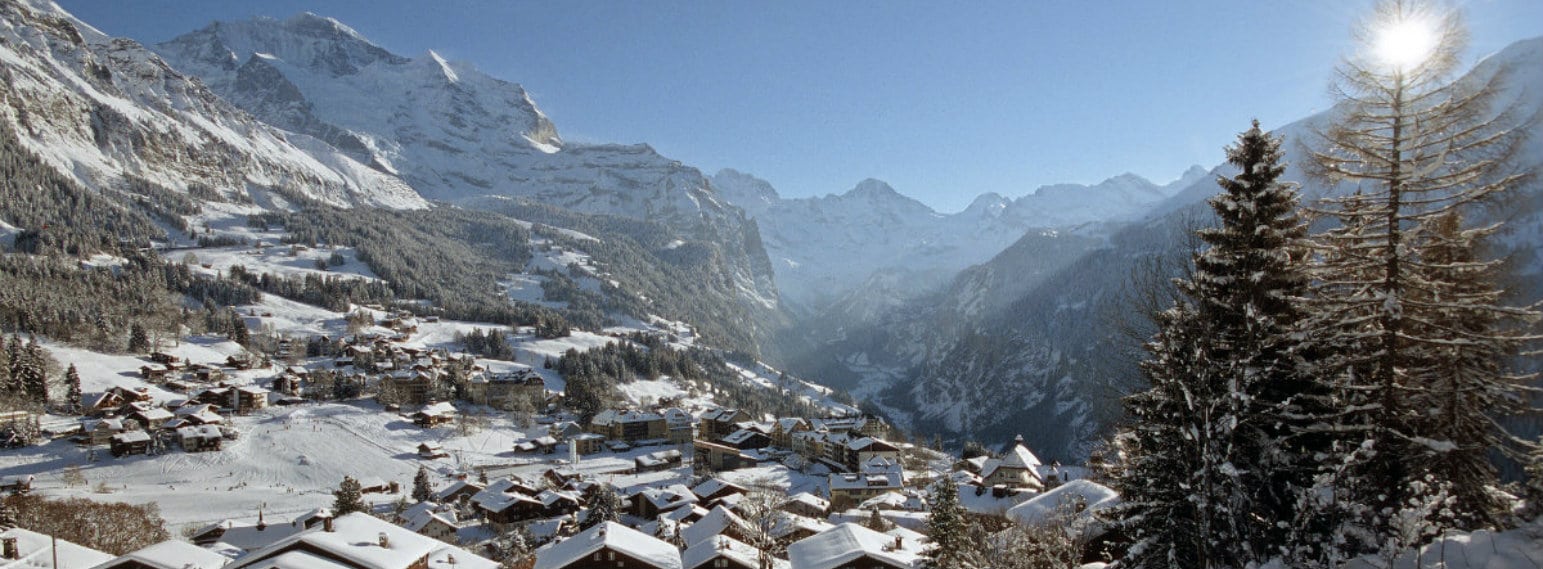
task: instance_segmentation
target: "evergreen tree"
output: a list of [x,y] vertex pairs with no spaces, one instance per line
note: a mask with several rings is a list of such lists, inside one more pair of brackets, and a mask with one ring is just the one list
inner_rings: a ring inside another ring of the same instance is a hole
[[12,369],[12,354],[3,336],[0,336],[0,398],[13,392],[11,371]]
[[362,486],[357,480],[346,475],[338,487],[333,493],[335,498],[332,509],[334,515],[340,517],[349,513],[367,511],[367,506],[363,501]]
[[411,495],[414,500],[419,502],[426,501],[432,498],[433,494],[432,486],[428,472],[425,467],[420,466],[413,480],[413,489]]
[[[1480,441],[1511,441],[1494,420],[1481,427],[1463,426],[1465,413],[1505,412],[1506,408],[1457,411],[1450,406],[1465,393],[1490,398],[1516,396],[1519,388],[1495,358],[1524,340],[1493,325],[1530,313],[1500,306],[1483,291],[1492,287],[1481,264],[1451,260],[1455,250],[1467,248],[1477,233],[1440,246],[1441,218],[1506,192],[1523,179],[1506,166],[1521,146],[1512,111],[1493,108],[1500,73],[1482,81],[1451,82],[1468,35],[1458,12],[1414,0],[1383,0],[1363,24],[1364,53],[1345,60],[1335,87],[1342,110],[1321,137],[1325,144],[1312,152],[1314,172],[1331,183],[1356,183],[1362,194],[1325,201],[1326,212],[1345,227],[1322,238],[1314,310],[1303,330],[1318,349],[1312,373],[1337,385],[1345,411],[1329,430],[1360,437],[1342,441],[1321,486],[1345,492],[1332,502],[1336,539],[1344,539],[1342,554],[1387,552],[1412,506],[1429,502],[1414,490],[1425,487],[1433,497],[1464,484],[1460,517],[1469,525],[1492,506],[1475,495],[1494,485],[1493,471],[1478,466],[1466,449]],[[1431,35],[1433,45],[1426,54],[1394,53],[1377,47],[1385,34],[1408,33],[1411,26]],[[1465,362],[1439,362],[1454,350],[1463,350]],[[1463,377],[1449,372],[1453,366],[1464,368]],[[1447,231],[1458,237],[1468,230]]]
[[131,353],[141,354],[149,352],[151,348],[148,335],[144,327],[140,323],[136,322],[130,326],[130,335],[127,347],[127,350]]
[[964,553],[972,547],[967,541],[964,511],[959,502],[957,484],[949,477],[945,476],[933,485],[931,496],[931,510],[928,520],[929,535],[933,545],[924,555],[923,567],[927,569],[949,569],[960,567]]
[[1534,443],[1533,448],[1524,467],[1525,477],[1522,495],[1525,505],[1522,514],[1527,518],[1543,515],[1543,435]]
[[65,378],[68,388],[66,401],[67,409],[72,413],[76,413],[80,412],[82,404],[82,394],[81,379],[76,367],[72,362],[66,372]]
[[1286,528],[1257,523],[1261,519],[1290,520],[1299,488],[1309,485],[1311,472],[1298,466],[1318,449],[1308,448],[1294,426],[1322,415],[1326,396],[1297,370],[1293,330],[1301,315],[1297,304],[1306,290],[1306,278],[1300,267],[1306,226],[1296,217],[1296,192],[1278,179],[1283,172],[1279,139],[1262,132],[1256,120],[1226,152],[1239,174],[1217,180],[1223,191],[1209,201],[1219,225],[1195,233],[1208,248],[1194,255],[1190,277],[1175,282],[1183,298],[1156,319],[1162,330],[1149,346],[1150,357],[1141,366],[1152,388],[1127,400],[1127,407],[1138,424],[1128,435],[1124,466],[1115,479],[1130,504],[1124,512],[1140,542],[1132,566],[1239,567],[1276,557],[1288,538]]
[[586,517],[581,522],[579,528],[582,531],[606,521],[618,521],[620,514],[619,498],[613,487],[608,484],[600,484],[592,501]]
[[47,363],[49,358],[46,352],[33,336],[22,351],[21,364],[15,368],[13,381],[21,390],[21,394],[29,401],[36,403],[46,403],[48,395],[47,382]]

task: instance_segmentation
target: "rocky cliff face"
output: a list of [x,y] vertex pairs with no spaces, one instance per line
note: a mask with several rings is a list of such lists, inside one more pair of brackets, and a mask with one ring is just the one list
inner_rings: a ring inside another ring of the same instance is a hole
[[332,205],[422,208],[427,203],[396,175],[369,168],[320,140],[275,129],[229,104],[134,41],[106,36],[48,2],[0,2],[0,84],[0,116],[12,124],[21,142],[55,168],[89,187],[104,190],[125,188],[127,176],[141,178],[178,192],[191,187],[210,190],[229,199],[243,200],[264,188],[283,188]]

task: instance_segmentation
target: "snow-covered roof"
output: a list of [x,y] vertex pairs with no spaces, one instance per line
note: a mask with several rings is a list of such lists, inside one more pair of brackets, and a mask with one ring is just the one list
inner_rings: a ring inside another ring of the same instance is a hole
[[973,513],[989,515],[1002,515],[1010,509],[1038,495],[1034,490],[1001,487],[1001,496],[996,496],[997,488],[974,485],[960,485],[958,491],[959,502],[962,508]]
[[747,523],[741,518],[722,506],[714,508],[703,518],[680,531],[681,536],[686,544],[693,545],[723,533],[729,528],[735,526],[746,527]]
[[866,556],[884,563],[899,567],[911,567],[918,559],[918,547],[906,547],[902,538],[902,547],[895,548],[897,538],[865,528],[854,523],[846,523],[791,544],[788,548],[788,556],[792,566],[801,569],[834,569]]
[[620,411],[608,409],[599,413],[592,419],[591,424],[596,425],[623,424],[664,420],[663,416],[654,413],[650,413],[631,410],[624,411]]
[[765,434],[755,430],[747,429],[740,429],[723,438],[723,442],[733,445],[741,444],[757,436],[765,437]]
[[1003,458],[1002,466],[1012,468],[1018,468],[1031,469],[1041,464],[1040,460],[1028,449],[1023,445],[1021,436],[1015,442],[1014,446],[1010,449]]
[[773,536],[780,538],[800,530],[805,530],[815,533],[825,532],[835,526],[824,521],[784,512],[784,515],[779,515],[769,533]]
[[829,501],[808,492],[800,492],[789,497],[783,504],[785,506],[788,504],[796,502],[807,505],[822,511],[829,508]]
[[735,492],[746,492],[745,488],[737,484],[732,483],[721,478],[714,477],[704,481],[690,490],[701,498],[705,499],[711,497],[725,489],[730,489]]
[[[366,569],[406,569],[419,559],[455,557],[458,569],[495,569],[497,563],[459,548],[412,532],[361,512],[357,512],[336,518],[333,522],[334,531],[327,531],[322,527],[316,527],[253,552],[232,563],[223,569],[266,568],[277,567],[299,569],[319,566],[307,564],[280,564],[272,562],[278,558],[308,551],[322,551],[326,555]],[[431,567],[448,566],[430,563]],[[383,538],[387,542],[384,547],[380,543]]]
[[438,402],[423,407],[417,413],[427,416],[453,416],[456,412],[454,406],[448,402]]
[[686,548],[681,556],[684,569],[696,569],[721,556],[735,561],[749,567],[759,567],[760,550],[727,536],[718,535],[713,538],[692,545]]
[[111,440],[119,443],[126,444],[141,442],[148,443],[151,439],[150,435],[144,431],[136,430],[132,430],[111,436]]
[[1111,507],[1119,502],[1118,493],[1111,489],[1086,479],[1081,479],[1068,482],[1041,494],[1006,511],[1009,518],[1021,524],[1032,525],[1046,522],[1059,505],[1080,501],[1087,506],[1076,515],[1088,515],[1097,510]]
[[662,488],[656,487],[647,487],[633,495],[640,495],[656,508],[661,510],[697,502],[698,498],[690,489],[681,484],[673,484]]
[[[113,559],[111,562],[99,566],[95,569],[107,569],[122,566],[131,566],[135,567],[146,566],[156,569],[219,569],[229,562],[229,558],[209,550],[182,541],[168,540],[135,551]],[[132,566],[130,562],[138,564]]]
[[678,549],[666,542],[614,522],[604,522],[576,535],[538,550],[534,569],[560,569],[573,564],[602,549],[618,552],[659,569],[682,569],[681,559]]
[[831,474],[829,480],[829,487],[833,490],[846,490],[884,488],[900,488],[903,483],[899,472],[886,472],[884,473]]
[[54,555],[57,551],[59,569],[87,569],[112,559],[112,555],[62,540],[54,542],[51,536],[19,528],[13,528],[0,532],[0,538],[16,538],[20,559],[0,559],[0,569],[20,569],[51,568]]

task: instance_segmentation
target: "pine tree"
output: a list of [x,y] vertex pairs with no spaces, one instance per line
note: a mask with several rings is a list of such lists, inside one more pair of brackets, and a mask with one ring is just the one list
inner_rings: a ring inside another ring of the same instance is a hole
[[129,341],[126,349],[131,353],[141,354],[149,352],[151,348],[148,335],[144,327],[137,322],[131,324]]
[[413,489],[411,495],[414,500],[419,502],[426,501],[432,498],[433,494],[432,486],[428,472],[425,467],[420,466],[414,478],[413,485]]
[[76,367],[72,362],[66,372],[65,378],[68,388],[66,401],[67,409],[72,413],[79,413],[82,407],[82,394],[81,379]]
[[967,541],[964,512],[959,502],[957,486],[952,478],[945,476],[933,485],[930,500],[931,511],[928,520],[929,535],[933,545],[924,555],[923,567],[927,569],[949,569],[960,567],[962,554],[971,547]]
[[47,353],[33,336],[22,351],[21,365],[17,366],[13,382],[21,388],[23,396],[29,401],[36,403],[46,403],[48,395],[47,380],[47,363],[49,359]]
[[[1313,374],[1337,384],[1346,410],[1332,430],[1341,433],[1362,433],[1361,441],[1346,440],[1330,463],[1339,465],[1333,486],[1350,492],[1334,506],[1347,515],[1338,534],[1352,537],[1345,553],[1379,551],[1393,541],[1399,514],[1421,499],[1410,491],[1416,487],[1453,488],[1456,481],[1439,478],[1460,473],[1473,492],[1483,492],[1494,480],[1463,457],[1448,462],[1449,452],[1477,440],[1453,441],[1446,437],[1468,429],[1451,427],[1458,415],[1427,417],[1427,410],[1441,407],[1443,375],[1437,362],[1443,350],[1457,345],[1493,355],[1505,352],[1522,340],[1492,327],[1483,332],[1468,331],[1460,320],[1500,322],[1526,313],[1496,305],[1489,297],[1460,292],[1467,263],[1426,260],[1419,237],[1432,235],[1442,215],[1467,210],[1516,186],[1522,178],[1505,167],[1520,145],[1511,111],[1492,107],[1499,77],[1467,82],[1451,82],[1468,35],[1459,13],[1414,0],[1383,0],[1364,24],[1359,38],[1367,42],[1365,53],[1348,58],[1338,73],[1339,111],[1312,155],[1315,173],[1329,182],[1357,184],[1362,194],[1325,201],[1325,212],[1353,231],[1337,231],[1318,241],[1322,251],[1314,311],[1304,330],[1320,351]],[[1434,42],[1427,54],[1392,53],[1375,45],[1385,33],[1410,33],[1410,28],[1425,28]],[[1496,366],[1461,380],[1461,391],[1516,394],[1515,387]],[[1487,507],[1469,494],[1464,516],[1471,519]],[[1508,439],[1492,421],[1485,427],[1491,440]],[[1439,475],[1431,484],[1424,483],[1429,473]],[[1445,462],[1449,467],[1436,472],[1432,467]]]
[[11,371],[12,367],[12,355],[10,350],[5,341],[4,337],[0,335],[0,398],[13,392]]
[[1209,201],[1219,225],[1195,232],[1207,248],[1194,254],[1190,278],[1175,281],[1182,298],[1156,319],[1161,331],[1148,348],[1150,355],[1141,365],[1151,389],[1127,399],[1127,408],[1137,423],[1124,440],[1123,464],[1115,480],[1129,504],[1123,513],[1139,540],[1132,566],[1240,567],[1278,556],[1288,537],[1286,529],[1257,522],[1261,519],[1291,520],[1298,489],[1309,485],[1311,472],[1297,465],[1315,451],[1299,433],[1303,417],[1312,417],[1326,401],[1326,394],[1298,372],[1294,328],[1301,315],[1298,304],[1306,289],[1306,278],[1300,267],[1306,226],[1296,217],[1296,192],[1278,179],[1283,172],[1279,139],[1262,132],[1256,120],[1227,151],[1228,161],[1240,171],[1236,176],[1217,180],[1223,191]]
[[619,499],[613,487],[608,484],[600,484],[586,516],[580,524],[579,530],[585,530],[606,521],[618,521],[620,513]]
[[366,511],[367,507],[363,501],[362,486],[357,480],[346,475],[338,487],[333,493],[335,498],[332,509],[334,515],[340,517],[349,513]]
[[1525,478],[1522,495],[1525,505],[1522,514],[1527,518],[1543,515],[1543,435],[1534,443],[1533,448],[1524,466]]

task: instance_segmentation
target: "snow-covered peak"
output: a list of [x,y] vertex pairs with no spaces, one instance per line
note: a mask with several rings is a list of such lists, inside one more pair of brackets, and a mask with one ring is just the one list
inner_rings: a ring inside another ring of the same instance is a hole
[[767,181],[737,170],[725,168],[713,175],[711,180],[714,187],[723,198],[745,210],[752,216],[756,216],[781,199],[775,188]]
[[995,192],[987,192],[976,197],[969,206],[963,210],[962,215],[967,218],[998,217],[1011,205],[1011,200]]

